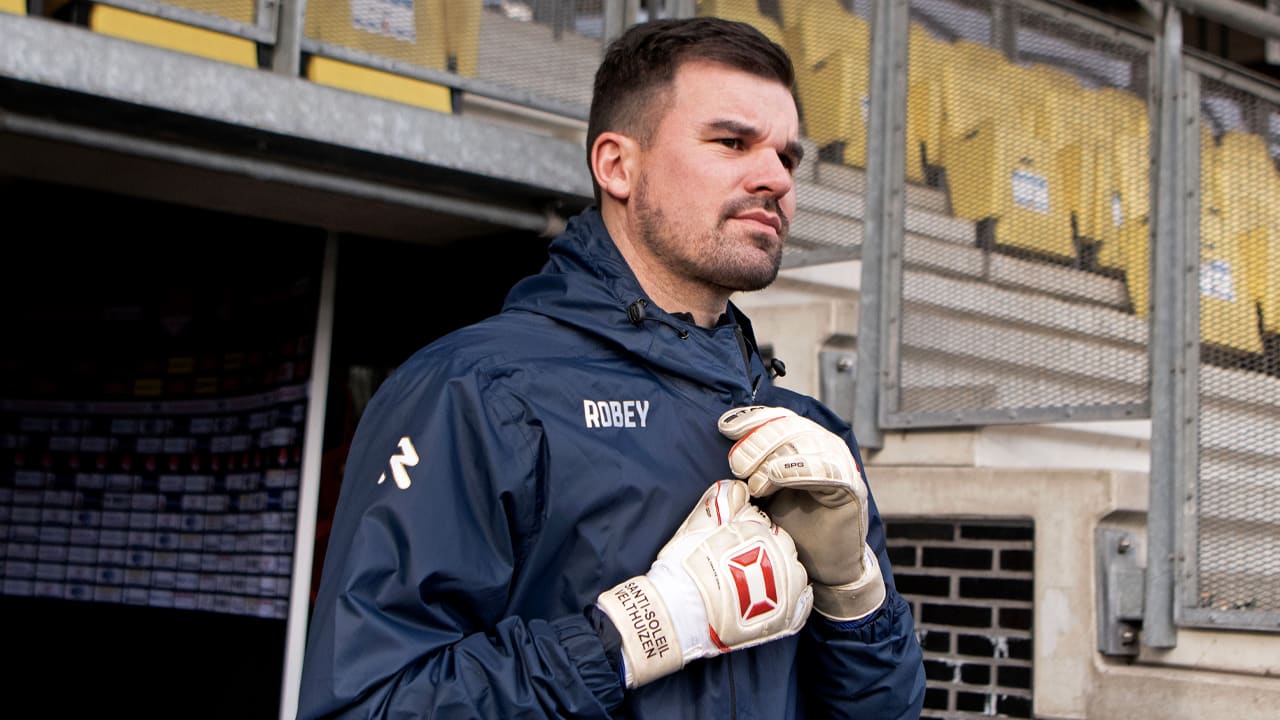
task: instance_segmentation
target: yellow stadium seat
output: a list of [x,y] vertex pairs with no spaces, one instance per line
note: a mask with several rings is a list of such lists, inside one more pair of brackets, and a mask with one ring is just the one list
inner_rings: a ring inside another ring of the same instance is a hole
[[1223,133],[1219,149],[1219,200],[1223,211],[1225,232],[1236,238],[1244,269],[1248,299],[1261,313],[1263,328],[1266,332],[1280,332],[1280,227],[1276,224],[1280,216],[1280,178],[1270,157],[1265,139],[1260,135],[1237,131]]
[[1101,268],[1127,271],[1128,262],[1121,247],[1124,225],[1149,215],[1150,189],[1149,169],[1150,136],[1146,105],[1137,95],[1117,88],[1087,89],[1076,95],[1079,134],[1075,142],[1060,149],[1058,154],[1068,195],[1068,204],[1075,219],[1078,235],[1097,244],[1096,262]]
[[1274,214],[1273,201],[1270,186],[1274,179],[1275,169],[1269,156],[1265,139],[1257,134],[1240,131],[1226,131],[1221,137],[1218,150],[1218,199],[1226,225],[1224,230],[1230,234],[1238,234],[1271,222]]
[[1150,314],[1150,294],[1151,270],[1150,265],[1151,227],[1147,216],[1126,220],[1115,233],[1114,240],[1109,246],[1117,257],[1114,263],[1124,270],[1125,283],[1131,308],[1136,315],[1145,318]]
[[307,5],[304,32],[306,38],[417,66],[442,70],[448,69],[448,49],[446,39],[447,22],[444,8],[446,0],[415,0],[410,4],[355,2],[351,0],[311,0]]
[[1027,251],[1042,257],[1075,262],[1076,255],[1061,174],[1053,143],[1044,136],[1054,127],[1047,115],[1051,110],[1045,101],[1047,79],[1038,79],[1033,69],[1008,63],[999,49],[962,39],[953,43],[940,70],[943,116],[939,162],[944,167],[953,211],[962,218],[994,222],[992,239],[997,247]]
[[481,0],[444,2],[446,66],[454,72],[465,77],[476,77],[477,69],[480,29],[483,7]]
[[784,30],[784,37],[787,28],[795,27],[799,22],[803,5],[809,0],[778,0],[777,4],[779,15],[779,21],[781,26]]
[[1230,236],[1225,229],[1225,217],[1213,208],[1201,211],[1200,234],[1200,332],[1202,342],[1223,348],[1250,353],[1260,353],[1262,349],[1261,337],[1258,331],[1256,311],[1246,292],[1246,276],[1239,247],[1239,237]]
[[1024,116],[1035,135],[1047,142],[1054,151],[1077,141],[1082,131],[1079,107],[1079,96],[1084,90],[1074,75],[1064,70],[1044,64],[1034,64],[1019,70],[1018,79],[1022,81],[1018,86],[1026,88],[1020,94],[1026,98],[1028,111]]
[[[257,44],[251,40],[106,5],[95,4],[88,8],[88,26],[94,31],[111,36],[209,58],[224,62],[251,68],[258,68]],[[253,4],[245,4],[249,11],[251,21]]]
[[27,15],[27,0],[0,0],[0,12],[6,12],[21,15]]
[[977,127],[958,139],[950,152],[951,157],[946,168],[953,209],[956,215],[967,219],[994,221],[994,241],[998,247],[1018,249],[1057,259],[1075,261],[1075,252],[1056,159],[1045,141],[1008,122],[986,119]]
[[951,156],[952,148],[987,119],[992,118],[1003,124],[1020,122],[1022,110],[1011,88],[1009,65],[1005,57],[998,49],[968,40],[960,40],[953,43],[940,73],[942,100],[942,128],[940,134],[939,164],[949,169],[952,163]]
[[[1201,239],[1199,289],[1200,339],[1206,344],[1238,352],[1259,353],[1262,349],[1261,337],[1257,331],[1256,315],[1244,295],[1244,280],[1241,270],[1239,241],[1229,241],[1223,231],[1223,219],[1215,207],[1203,207],[1201,213],[1200,229]],[[1149,224],[1145,218],[1127,222],[1116,237],[1126,262],[1126,283],[1134,313],[1145,318],[1150,312],[1151,289]]]
[[1240,248],[1241,236],[1232,232],[1233,223],[1224,209],[1239,200],[1232,200],[1233,169],[1223,161],[1227,156],[1234,162],[1240,162],[1239,147],[1224,152],[1224,146],[1209,140],[1202,141],[1201,154],[1200,269],[1199,278],[1200,334],[1203,343],[1230,350],[1258,354],[1262,349],[1261,337],[1258,331],[1256,307],[1249,297],[1248,274]]
[[905,178],[914,182],[928,182],[927,168],[938,165],[943,131],[943,98],[941,78],[942,68],[947,62],[950,43],[933,37],[925,28],[917,23],[911,23],[909,36],[907,73],[906,162]]
[[[1239,237],[1237,243],[1245,263],[1247,284],[1250,300],[1255,303],[1260,315],[1260,322],[1263,332],[1280,335],[1280,230],[1274,223],[1244,232]],[[1280,193],[1276,193],[1275,200],[1280,202]]]
[[308,58],[304,75],[313,82],[402,103],[447,113],[452,111],[452,101],[450,88],[401,75],[318,56]]
[[[1220,207],[1222,194],[1221,168],[1221,149],[1206,126],[1201,126],[1201,178],[1199,295],[1200,339],[1204,344],[1236,352],[1257,353],[1262,351],[1261,338],[1257,330],[1256,312],[1248,297],[1246,276],[1241,249],[1241,238],[1230,236],[1226,231],[1226,219]],[[1117,238],[1131,300],[1136,314],[1144,317],[1149,313],[1150,295],[1150,253],[1149,226],[1145,218],[1134,218],[1125,222]]]
[[784,26],[785,45],[791,54],[796,67],[796,86],[805,134],[827,153],[838,150],[839,159],[846,165],[866,167],[866,127],[869,105],[868,80],[869,30],[865,20],[845,10],[837,0],[808,0],[785,12],[784,17],[796,16],[796,23]]
[[785,48],[785,39],[781,25],[774,19],[760,12],[756,0],[696,0],[696,14],[700,16],[708,16],[749,23],[774,42]]

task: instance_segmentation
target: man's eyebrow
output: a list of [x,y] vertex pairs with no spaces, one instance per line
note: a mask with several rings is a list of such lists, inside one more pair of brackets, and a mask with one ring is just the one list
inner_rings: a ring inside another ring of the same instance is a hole
[[[756,127],[743,122],[731,119],[719,119],[707,123],[709,128],[744,137],[758,137],[761,133]],[[785,153],[791,157],[796,164],[800,163],[804,155],[804,148],[798,140],[793,139],[786,144]]]

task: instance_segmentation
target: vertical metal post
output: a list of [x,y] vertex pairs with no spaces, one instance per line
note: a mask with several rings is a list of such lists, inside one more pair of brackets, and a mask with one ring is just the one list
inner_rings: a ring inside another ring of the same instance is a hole
[[639,0],[604,0],[604,25],[602,46],[607,46],[609,42],[619,36],[629,27],[635,23],[639,9]]
[[991,4],[991,21],[990,25],[991,45],[1000,50],[1005,57],[1011,62],[1017,62],[1017,50],[1016,34],[1019,6],[1007,0],[994,0]]
[[[293,77],[298,76],[301,72],[301,46],[306,8],[306,0],[276,0],[273,6],[278,13],[276,21],[276,39],[271,51],[271,68],[274,72]],[[258,7],[272,6],[267,3],[260,3]]]
[[338,241],[336,234],[329,232],[325,245],[309,389],[293,553],[292,579],[286,634],[285,656],[281,687],[280,720],[292,720],[296,718],[302,666],[309,616],[315,533],[323,449],[325,420],[331,356],[337,267]]
[[667,4],[668,8],[668,16],[674,18],[690,18],[696,16],[696,0],[669,0]]
[[[909,4],[896,0],[876,0],[872,6],[867,143],[866,197],[862,239],[857,372],[855,382],[854,434],[864,448],[882,448],[881,418],[887,407],[881,392],[886,368],[896,368],[902,288],[901,273],[903,235],[907,49]],[[892,379],[884,385],[896,400],[896,383]],[[898,378],[894,370],[890,378]]]
[[[1183,298],[1182,333],[1179,358],[1183,371],[1176,401],[1180,411],[1176,431],[1178,464],[1171,506],[1174,510],[1176,554],[1172,592],[1174,597],[1173,618],[1175,625],[1181,621],[1183,607],[1195,607],[1198,602],[1198,512],[1200,399],[1199,395],[1200,327],[1199,309],[1201,181],[1199,117],[1200,95],[1199,75],[1186,72],[1183,77],[1184,102],[1182,108],[1184,170],[1181,175],[1183,196],[1187,199],[1183,207],[1183,249],[1180,285],[1175,289]],[[1170,637],[1171,646],[1177,640]]]
[[1182,24],[1179,12],[1166,4],[1157,38],[1153,95],[1157,108],[1155,146],[1156,157],[1153,180],[1154,226],[1152,230],[1152,267],[1150,367],[1152,441],[1147,528],[1148,554],[1142,639],[1147,647],[1168,648],[1176,645],[1174,586],[1178,534],[1177,491],[1183,485],[1179,474],[1195,470],[1187,467],[1185,432],[1187,401],[1187,343],[1199,334],[1189,335],[1189,320],[1197,316],[1197,297],[1189,295],[1188,191],[1187,142],[1198,142],[1198,132],[1188,132],[1187,115],[1196,121],[1198,109],[1189,107],[1182,58]]

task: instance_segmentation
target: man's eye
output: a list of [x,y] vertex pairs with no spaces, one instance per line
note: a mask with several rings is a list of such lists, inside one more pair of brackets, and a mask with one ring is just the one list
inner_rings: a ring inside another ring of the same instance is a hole
[[744,146],[740,138],[722,138],[717,140],[717,142],[731,149],[738,150],[742,149]]

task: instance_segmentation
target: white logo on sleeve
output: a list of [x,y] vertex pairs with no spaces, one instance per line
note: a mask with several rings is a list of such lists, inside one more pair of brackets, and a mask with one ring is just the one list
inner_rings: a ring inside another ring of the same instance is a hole
[[[408,489],[412,482],[405,467],[415,467],[419,462],[419,456],[409,437],[405,436],[399,440],[400,453],[391,456],[390,463],[392,474],[397,487],[402,490]],[[378,484],[382,484],[386,478],[385,472],[379,476]]]
[[624,428],[647,427],[647,416],[650,404],[648,400],[583,400],[584,418],[586,428]]

